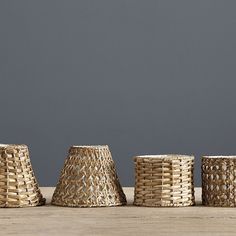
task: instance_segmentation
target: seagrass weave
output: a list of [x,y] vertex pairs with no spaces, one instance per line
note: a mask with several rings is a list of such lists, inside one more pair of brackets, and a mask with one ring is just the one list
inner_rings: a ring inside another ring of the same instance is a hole
[[236,188],[236,156],[203,156],[202,159],[202,201],[203,205],[209,206],[224,207],[236,207],[236,192],[235,194]]
[[0,207],[22,207],[37,206],[45,204],[45,199],[43,198],[38,186],[30,161],[28,149],[27,145],[1,144],[0,145]]
[[159,207],[166,206],[179,206],[177,207],[195,205],[194,193],[193,176],[193,171],[194,157],[185,155],[171,155],[150,155],[138,156],[134,157],[135,167],[135,188],[134,205],[143,206]]
[[102,146],[72,146],[69,150],[69,154],[66,160],[60,176],[59,180],[52,198],[52,204],[61,206],[80,207],[91,207],[126,205],[126,199],[118,179],[110,151],[107,145]]

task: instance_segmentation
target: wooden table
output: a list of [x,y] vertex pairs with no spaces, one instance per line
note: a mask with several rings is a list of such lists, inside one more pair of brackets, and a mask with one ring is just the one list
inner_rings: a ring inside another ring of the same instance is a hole
[[147,236],[152,235],[227,235],[236,235],[236,208],[222,208],[204,207],[200,205],[201,193],[201,188],[196,188],[196,195],[197,205],[193,207],[173,208],[160,208],[138,207],[132,206],[133,196],[133,188],[124,188],[128,201],[128,206],[122,207],[86,208],[72,208],[51,206],[50,201],[54,188],[41,188],[43,194],[47,199],[47,206],[38,207],[15,209],[0,209],[0,235],[113,235],[143,235]]

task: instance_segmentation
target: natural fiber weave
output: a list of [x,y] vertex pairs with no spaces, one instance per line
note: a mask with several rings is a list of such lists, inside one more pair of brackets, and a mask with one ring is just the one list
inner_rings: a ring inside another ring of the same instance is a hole
[[235,207],[236,205],[236,156],[203,156],[202,159],[202,201],[203,205],[209,206],[224,207]]
[[144,156],[138,156],[134,158],[135,164],[135,188],[134,205],[143,206],[159,207],[164,206],[189,206],[195,204],[194,194],[193,175],[194,156],[178,155],[146,155]]
[[69,155],[65,162],[64,167],[62,170],[61,175],[52,199],[52,204],[61,206],[80,207],[91,207],[126,205],[126,199],[117,176],[114,163],[108,146],[72,146],[69,151]]
[[37,206],[45,204],[45,200],[40,192],[30,161],[28,149],[27,145],[10,145],[0,144],[0,207],[22,207]]

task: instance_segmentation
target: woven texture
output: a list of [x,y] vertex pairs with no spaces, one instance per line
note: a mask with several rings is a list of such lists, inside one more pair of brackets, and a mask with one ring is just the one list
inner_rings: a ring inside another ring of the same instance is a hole
[[126,199],[118,179],[113,161],[108,146],[72,146],[69,151],[69,155],[65,162],[64,167],[62,170],[60,178],[52,198],[52,204],[61,206],[82,207],[88,207],[111,206],[122,205],[126,204]]
[[194,205],[195,202],[194,197],[193,172],[194,156],[174,155],[155,155],[153,156],[138,156],[134,158],[135,164],[135,188],[134,205],[143,206],[183,206],[187,206]]
[[28,149],[26,145],[7,145],[1,144],[0,147],[0,207],[23,207],[43,205],[45,201],[41,194],[30,162]]
[[235,175],[236,169],[236,156],[206,156],[202,158],[202,201],[203,205],[211,206],[228,207],[235,207],[236,205],[235,190],[236,192],[236,179]]

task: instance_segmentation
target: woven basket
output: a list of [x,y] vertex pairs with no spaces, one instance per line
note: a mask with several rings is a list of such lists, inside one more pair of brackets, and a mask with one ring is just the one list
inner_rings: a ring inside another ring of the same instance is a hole
[[137,156],[134,158],[135,164],[135,188],[134,205],[141,206],[159,207],[174,206],[178,207],[194,205],[195,203],[194,195],[193,172],[194,156],[178,155],[146,155],[144,156]]
[[52,204],[54,205],[74,207],[91,207],[126,205],[126,199],[118,179],[110,151],[107,145],[103,146],[73,146],[70,148],[68,157],[66,160],[60,176],[59,180],[52,198]]
[[28,147],[25,145],[4,144],[0,144],[0,207],[22,207],[37,206],[45,204],[45,200],[40,192],[36,179],[34,175],[29,156]]
[[235,207],[236,205],[236,156],[203,156],[202,159],[202,201],[203,205],[209,206],[224,207]]

